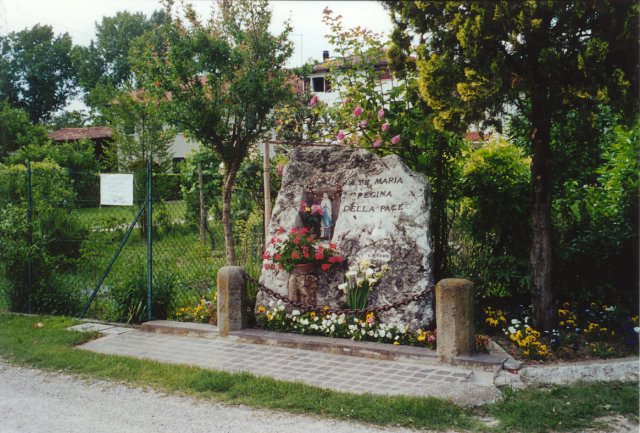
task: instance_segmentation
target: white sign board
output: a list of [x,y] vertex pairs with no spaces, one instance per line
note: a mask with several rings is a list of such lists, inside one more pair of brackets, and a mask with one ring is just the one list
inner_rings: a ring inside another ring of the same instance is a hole
[[126,206],[133,206],[133,174],[100,174],[100,205]]

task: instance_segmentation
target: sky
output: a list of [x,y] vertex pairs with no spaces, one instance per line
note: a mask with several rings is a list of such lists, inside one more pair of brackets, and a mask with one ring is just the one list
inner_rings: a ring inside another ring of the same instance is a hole
[[[30,28],[37,23],[52,25],[55,34],[68,32],[76,45],[87,45],[95,36],[95,23],[100,22],[103,16],[113,16],[119,11],[142,12],[148,15],[161,6],[158,0],[0,0],[0,34]],[[298,66],[310,59],[322,60],[322,50],[332,50],[324,36],[329,29],[322,22],[322,11],[327,6],[337,14],[343,15],[345,28],[361,26],[389,36],[392,27],[390,19],[380,3],[371,1],[291,1],[277,0],[270,2],[273,12],[271,29],[274,34],[281,31],[283,22],[290,17],[293,30],[290,38],[296,47],[288,66]],[[203,19],[210,15],[212,1],[208,0],[191,1]]]

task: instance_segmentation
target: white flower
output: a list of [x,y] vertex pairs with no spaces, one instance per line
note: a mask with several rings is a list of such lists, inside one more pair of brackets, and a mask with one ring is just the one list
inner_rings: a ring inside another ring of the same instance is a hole
[[335,325],[332,324],[329,329],[330,329],[331,332],[335,332]]
[[346,292],[348,285],[347,283],[343,283],[338,285],[338,289],[341,291]]
[[636,333],[640,333],[640,327],[634,327],[633,329]]
[[517,319],[513,319],[512,318],[511,323],[515,325],[516,324],[520,324],[521,322]]
[[298,316],[300,315],[300,311],[296,309],[297,310],[293,310],[291,314],[293,315],[291,316]]
[[374,274],[374,270],[371,268],[367,268],[365,271],[365,275],[368,277],[370,277]]
[[512,326],[511,325],[508,329],[509,333],[513,334],[516,333],[516,329]]
[[380,329],[378,333],[379,335],[379,337],[384,338],[386,335],[386,331],[384,329]]

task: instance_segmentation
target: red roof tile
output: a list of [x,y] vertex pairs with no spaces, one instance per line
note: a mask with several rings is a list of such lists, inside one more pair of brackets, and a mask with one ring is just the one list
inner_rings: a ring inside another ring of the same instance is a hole
[[468,141],[475,142],[485,141],[484,140],[483,136],[477,131],[469,131],[464,135],[464,139]]
[[112,129],[109,127],[103,127],[68,128],[63,128],[48,134],[49,138],[55,141],[74,141],[82,139],[89,139],[112,138]]

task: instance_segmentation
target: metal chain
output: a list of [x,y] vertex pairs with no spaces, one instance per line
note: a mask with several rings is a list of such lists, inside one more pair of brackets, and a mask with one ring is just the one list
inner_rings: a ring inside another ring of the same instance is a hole
[[248,280],[254,284],[262,291],[269,295],[290,305],[294,308],[304,311],[321,311],[327,314],[333,314],[360,315],[368,313],[379,313],[402,306],[405,306],[424,297],[435,290],[435,285],[431,285],[418,293],[395,302],[378,307],[362,309],[334,309],[325,307],[320,309],[315,304],[305,304],[292,301],[286,296],[278,293],[273,290],[266,287],[257,280],[247,275]]

